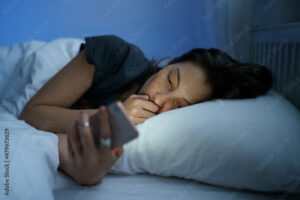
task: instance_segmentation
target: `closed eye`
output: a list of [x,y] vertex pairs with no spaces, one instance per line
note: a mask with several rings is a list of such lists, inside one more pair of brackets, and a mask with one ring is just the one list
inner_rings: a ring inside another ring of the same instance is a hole
[[171,88],[172,88],[172,82],[170,78],[170,72],[168,75],[168,81]]
[[[171,77],[171,72],[169,72],[168,77],[168,81],[171,88],[172,88],[173,82],[171,80],[170,75]],[[180,102],[179,104],[177,100],[176,103],[176,104],[178,108],[181,108],[182,106],[181,107]]]

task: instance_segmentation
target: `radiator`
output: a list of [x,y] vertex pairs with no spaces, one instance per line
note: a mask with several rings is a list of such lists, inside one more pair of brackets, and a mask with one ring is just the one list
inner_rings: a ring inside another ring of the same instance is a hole
[[271,70],[273,77],[273,89],[274,89],[289,100],[291,102],[300,110],[300,40],[300,23],[294,23],[292,24],[285,24],[273,26],[261,27],[254,27],[252,31],[251,40],[249,62],[253,62],[259,64],[265,65],[269,69]]

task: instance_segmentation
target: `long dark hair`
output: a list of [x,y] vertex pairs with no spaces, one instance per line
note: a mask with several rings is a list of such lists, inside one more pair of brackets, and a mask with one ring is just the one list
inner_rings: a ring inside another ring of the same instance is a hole
[[258,64],[250,63],[242,63],[235,60],[230,56],[224,52],[218,49],[214,48],[207,49],[199,48],[195,48],[179,57],[177,57],[168,62],[168,65],[180,62],[190,61],[202,68],[206,76],[206,82],[212,87],[212,92],[211,99],[215,99],[219,98],[226,99],[254,98],[258,96],[266,93],[272,86],[273,81],[271,72],[266,66]]
[[[194,48],[180,56],[170,60],[166,65],[189,61],[200,67],[204,72],[206,76],[206,83],[211,87],[212,91],[211,99],[231,99],[254,98],[267,92],[272,87],[273,81],[271,71],[266,66],[252,63],[243,63],[239,62],[221,50],[214,48],[207,49],[201,48]],[[159,71],[163,67],[158,67],[159,63],[167,57],[165,57],[157,61],[153,57],[150,63],[150,69],[148,73],[144,78],[143,83],[151,76]],[[135,46],[140,52],[144,55],[140,49]]]

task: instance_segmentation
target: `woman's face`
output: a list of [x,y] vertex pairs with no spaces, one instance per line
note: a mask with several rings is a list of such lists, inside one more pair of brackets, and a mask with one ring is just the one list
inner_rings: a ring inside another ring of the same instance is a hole
[[204,101],[209,99],[211,92],[209,85],[204,83],[205,79],[205,75],[201,68],[197,66],[191,62],[183,62],[179,63],[168,65],[155,74],[150,77],[144,84],[139,91],[138,94],[146,94],[149,96],[149,100],[159,106],[158,114],[170,110]]

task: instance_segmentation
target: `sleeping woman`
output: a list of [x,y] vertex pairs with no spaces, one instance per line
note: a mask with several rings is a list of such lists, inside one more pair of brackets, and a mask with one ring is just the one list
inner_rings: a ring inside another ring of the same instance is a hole
[[[222,51],[213,48],[209,49],[195,48],[180,56],[172,59],[162,69],[158,65],[159,61],[153,60],[149,61],[138,47],[114,35],[102,35],[104,36],[86,37],[79,50],[78,54],[46,83],[25,106],[19,118],[25,121],[38,129],[52,132],[58,135],[59,169],[70,176],[78,183],[84,185],[91,185],[99,183],[114,163],[123,153],[123,146],[113,152],[105,142],[110,138],[111,134],[109,115],[106,105],[116,100],[121,101],[129,118],[134,125],[142,123],[149,118],[166,111],[191,105],[197,103],[219,98],[226,99],[253,98],[266,93],[272,87],[272,74],[265,66],[256,64],[238,62]],[[95,140],[91,133],[87,118],[95,113],[99,114],[100,142]]]

